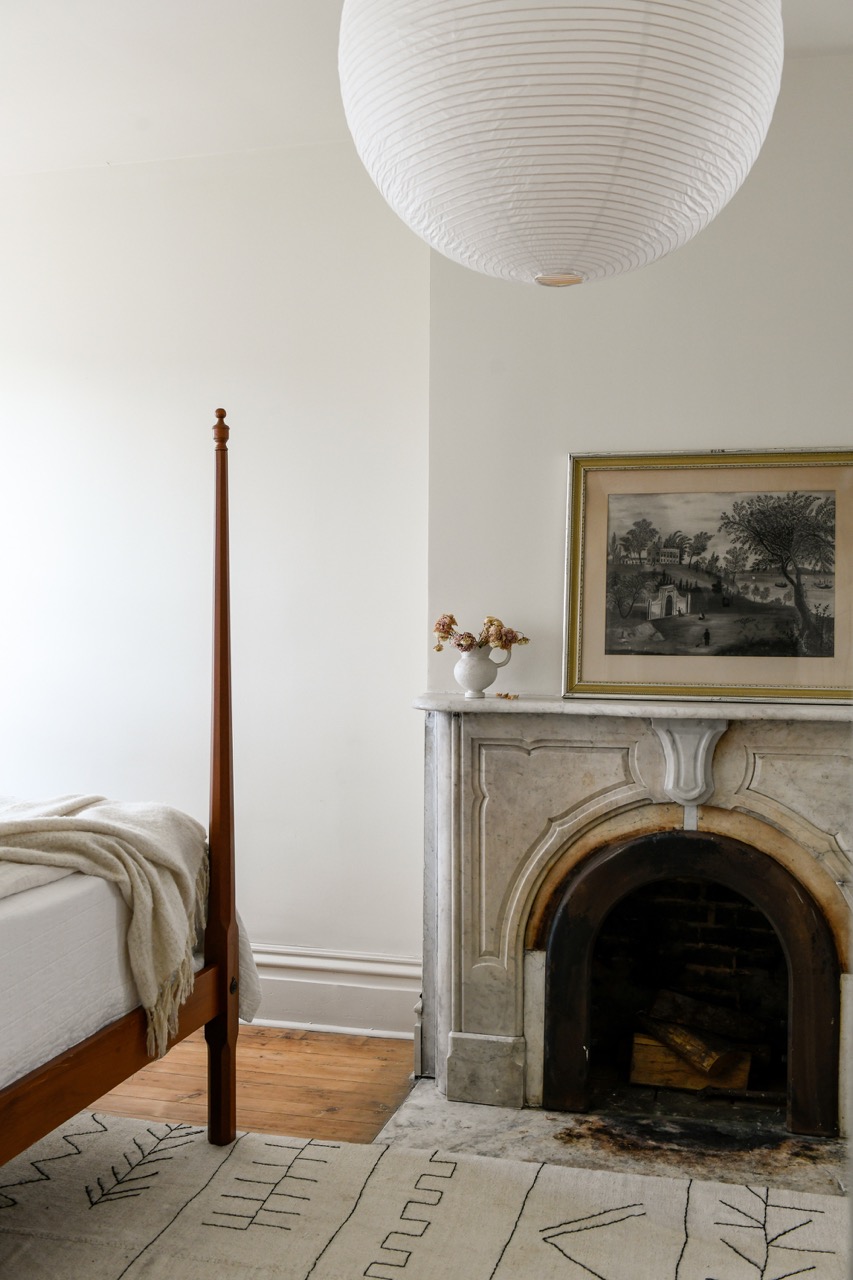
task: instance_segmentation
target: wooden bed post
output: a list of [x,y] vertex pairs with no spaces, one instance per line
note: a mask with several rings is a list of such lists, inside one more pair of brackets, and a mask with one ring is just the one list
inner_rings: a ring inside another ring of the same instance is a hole
[[213,675],[211,779],[209,841],[211,874],[205,946],[205,964],[217,965],[217,1016],[204,1026],[208,1049],[208,1107],[209,1141],[221,1146],[234,1140],[236,1131],[236,1047],[238,1031],[238,939],[234,905],[235,893],[230,631],[228,467],[226,410],[217,409],[213,433],[216,444]]
[[[236,1047],[238,1031],[238,936],[235,908],[233,785],[231,707],[227,442],[230,430],[225,424],[225,410],[218,409],[213,430],[216,443],[216,489],[212,751],[209,839],[210,875],[204,968],[196,974],[194,987],[180,1011],[175,1043],[203,1026],[208,1047],[208,1108],[209,1140],[219,1146],[232,1142],[236,1135]],[[147,1016],[139,1005],[0,1090],[0,1164],[12,1159],[41,1137],[100,1098],[150,1062],[147,1046]]]

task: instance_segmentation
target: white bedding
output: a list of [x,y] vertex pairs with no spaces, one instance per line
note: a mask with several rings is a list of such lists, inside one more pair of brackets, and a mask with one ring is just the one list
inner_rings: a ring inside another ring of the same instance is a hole
[[[0,1089],[140,1004],[127,953],[126,937],[130,914],[116,885],[99,877],[61,871],[50,881],[0,898]],[[259,978],[245,930],[240,921],[240,1019],[252,1021],[260,1002]],[[26,866],[13,870],[18,885],[24,885]],[[203,957],[200,952],[192,958],[195,972],[202,967]],[[45,868],[39,868],[39,879],[45,879]]]
[[33,801],[13,800],[0,806],[0,861],[81,872],[114,882],[131,912],[126,936],[129,959],[140,1001],[147,1014],[148,1053],[162,1055],[177,1027],[179,1010],[193,986],[192,952],[201,935],[208,884],[205,832],[200,823],[179,809],[155,802],[116,802],[97,795],[71,795]]
[[138,997],[128,961],[125,940],[130,914],[114,884],[97,877],[76,873],[0,900],[0,1088],[38,1066],[137,1005]]

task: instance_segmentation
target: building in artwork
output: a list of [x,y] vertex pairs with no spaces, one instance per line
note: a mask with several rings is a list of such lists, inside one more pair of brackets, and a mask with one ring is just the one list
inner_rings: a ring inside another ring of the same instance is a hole
[[688,615],[691,610],[691,596],[689,592],[681,593],[674,584],[668,584],[660,587],[656,594],[648,598],[647,607],[647,616],[649,620],[654,620],[674,616]]

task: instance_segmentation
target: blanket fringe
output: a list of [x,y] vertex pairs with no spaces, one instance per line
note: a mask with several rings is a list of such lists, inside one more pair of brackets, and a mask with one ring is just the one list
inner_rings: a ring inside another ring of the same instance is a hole
[[147,1052],[150,1058],[162,1058],[168,1050],[170,1040],[177,1034],[180,1009],[192,992],[194,985],[193,954],[205,930],[209,887],[209,858],[208,849],[200,864],[195,887],[195,901],[185,954],[177,971],[159,989],[154,1007],[146,1009],[147,1025]]

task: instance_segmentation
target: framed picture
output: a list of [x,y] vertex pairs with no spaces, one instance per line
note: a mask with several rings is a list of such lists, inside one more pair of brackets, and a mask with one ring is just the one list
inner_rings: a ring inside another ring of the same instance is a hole
[[853,451],[818,451],[597,455],[573,455],[569,463],[565,670],[564,696],[579,695],[674,698],[843,700],[851,698],[853,664]]

